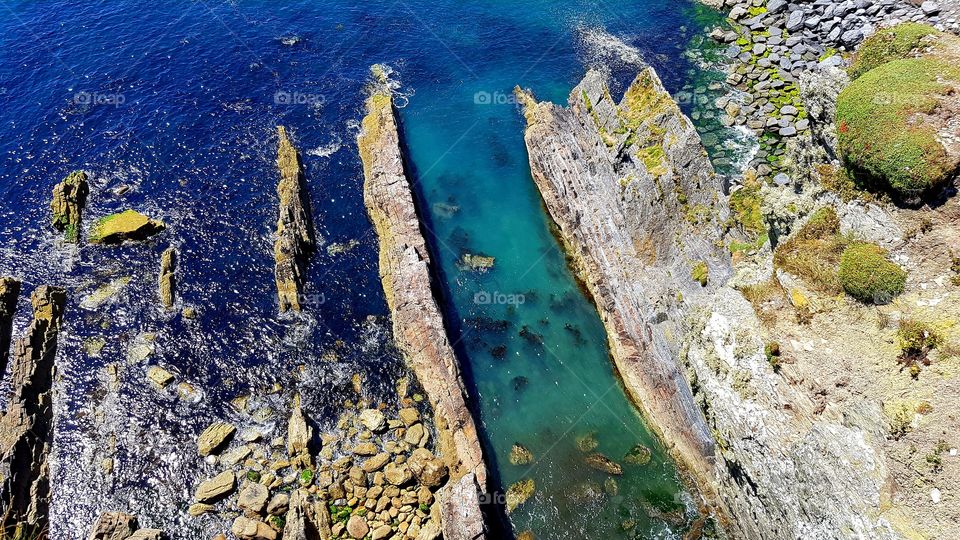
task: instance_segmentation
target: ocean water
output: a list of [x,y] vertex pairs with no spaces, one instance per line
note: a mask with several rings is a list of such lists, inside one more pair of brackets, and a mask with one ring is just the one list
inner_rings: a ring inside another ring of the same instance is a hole
[[[681,538],[697,515],[672,465],[623,392],[610,361],[601,322],[569,271],[529,175],[522,135],[523,121],[510,93],[515,84],[530,88],[541,98],[561,102],[590,66],[608,70],[616,96],[644,64],[652,64],[688,113],[703,110],[722,89],[702,30],[718,17],[690,2],[661,0],[594,2],[533,0],[481,2],[378,0],[363,2],[175,1],[150,3],[121,0],[110,2],[10,1],[0,7],[0,273],[22,278],[28,290],[44,282],[70,288],[58,383],[52,538],[82,537],[99,511],[123,509],[182,538],[207,538],[226,527],[222,517],[188,518],[185,512],[198,478],[216,472],[195,456],[194,437],[215,418],[243,423],[228,401],[247,394],[260,408],[277,412],[265,425],[279,429],[292,392],[301,392],[310,417],[330,429],[346,400],[357,400],[351,377],[364,374],[364,399],[394,404],[394,380],[408,373],[389,343],[389,317],[377,275],[376,237],[363,209],[361,168],[354,143],[371,63],[388,65],[397,86],[397,101],[409,167],[434,258],[452,341],[456,342],[498,494],[518,480],[534,479],[537,493],[507,518],[500,514],[501,536],[531,530],[540,538]],[[319,235],[326,241],[309,265],[306,311],[300,316],[278,316],[273,281],[272,236],[276,218],[275,125],[287,125],[303,157]],[[63,246],[49,224],[50,189],[76,168],[89,171],[92,190],[85,221],[130,207],[165,221],[169,230],[146,244],[113,248]],[[195,321],[160,311],[155,292],[160,253],[170,244],[181,250],[180,306],[198,310]],[[594,439],[597,451],[619,462],[636,443],[652,448],[653,460],[645,466],[627,465],[615,481],[585,465],[579,444]],[[83,299],[103,284],[126,278],[129,284],[102,306],[82,308]],[[159,364],[174,372],[178,383],[161,392],[144,383],[146,367]],[[495,267],[481,274],[457,264],[465,253],[495,256]],[[508,463],[512,444],[525,445],[537,459],[528,466]],[[722,141],[732,137],[705,111],[697,126]],[[722,170],[737,157],[719,143],[710,149]],[[29,323],[25,297],[16,322],[18,333]],[[114,473],[103,474],[102,460],[113,456]]]

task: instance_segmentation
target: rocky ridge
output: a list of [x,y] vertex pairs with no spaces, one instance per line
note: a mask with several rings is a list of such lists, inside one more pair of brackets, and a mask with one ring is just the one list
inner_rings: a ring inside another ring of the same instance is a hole
[[58,338],[66,297],[65,290],[42,285],[32,293],[33,320],[24,337],[17,340],[13,356],[11,393],[6,411],[0,420],[0,495],[3,512],[0,521],[7,532],[29,535],[47,530],[51,492],[48,456],[53,434],[53,385]]
[[391,313],[395,341],[423,387],[433,409],[439,437],[437,445],[439,455],[449,469],[451,479],[441,493],[443,537],[449,540],[485,537],[485,529],[480,509],[480,494],[486,490],[486,471],[474,421],[467,406],[457,359],[448,340],[438,305],[433,295],[430,276],[430,256],[421,231],[411,188],[405,174],[392,98],[388,89],[376,88],[367,100],[367,112],[358,141],[364,172],[364,200],[380,240],[380,276]]
[[767,360],[756,315],[741,294],[726,284],[733,273],[729,252],[723,249],[729,212],[718,179],[714,177],[695,130],[677,108],[650,69],[641,74],[618,105],[612,101],[600,75],[591,72],[570,96],[570,108],[535,102],[530,94],[521,93],[528,124],[525,137],[533,176],[577,270],[593,296],[608,332],[612,354],[627,388],[714,513],[718,525],[733,538],[901,538],[899,517],[882,513],[890,496],[883,453],[877,445],[873,411],[868,405],[839,414],[821,416],[807,396],[790,389]]
[[274,245],[276,283],[281,312],[301,310],[300,297],[301,289],[303,285],[306,259],[317,247],[308,194],[306,190],[303,166],[299,154],[289,137],[285,127],[278,125],[277,130],[279,138],[277,164],[280,174],[280,180],[277,187],[279,202],[279,214]]

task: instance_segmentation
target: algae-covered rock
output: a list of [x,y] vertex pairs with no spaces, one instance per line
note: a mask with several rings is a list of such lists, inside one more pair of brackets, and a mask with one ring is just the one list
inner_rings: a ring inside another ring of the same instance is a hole
[[623,471],[621,466],[609,458],[599,453],[593,453],[584,458],[585,463],[592,468],[608,474],[621,475]]
[[52,224],[55,229],[64,233],[65,241],[76,243],[79,239],[82,212],[89,192],[86,173],[76,170],[53,188],[53,198],[51,202]]
[[461,269],[470,271],[485,272],[494,267],[495,262],[495,258],[488,256],[468,253],[463,255],[459,264]]
[[534,480],[530,479],[526,479],[515,483],[510,486],[505,495],[507,513],[509,513],[525,502],[534,494],[536,487]]
[[530,464],[533,460],[533,454],[526,448],[518,443],[516,443],[512,446],[509,460],[512,465],[525,465]]
[[625,455],[624,460],[627,463],[634,465],[644,465],[650,462],[652,455],[651,450],[642,444],[637,444],[631,448],[629,452]]
[[134,210],[128,210],[106,216],[98,220],[91,231],[89,240],[93,243],[100,244],[117,244],[127,241],[137,241],[144,240],[164,230],[166,225],[161,221],[152,219]]

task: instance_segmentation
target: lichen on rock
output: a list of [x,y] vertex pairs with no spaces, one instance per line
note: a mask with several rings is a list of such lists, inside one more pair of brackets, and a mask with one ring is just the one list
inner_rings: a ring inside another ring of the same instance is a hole
[[89,242],[97,244],[117,244],[127,241],[137,241],[144,240],[164,230],[167,226],[161,221],[152,219],[134,210],[128,210],[113,214],[100,218],[94,225],[90,233]]

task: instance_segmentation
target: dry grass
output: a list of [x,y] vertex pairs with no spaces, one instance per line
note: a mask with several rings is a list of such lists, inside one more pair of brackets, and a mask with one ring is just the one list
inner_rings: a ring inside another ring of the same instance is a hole
[[826,207],[815,212],[804,226],[795,234],[777,248],[774,255],[774,263],[776,268],[798,277],[814,290],[829,295],[834,295],[844,292],[837,271],[843,251],[851,243],[849,239],[839,234],[839,219],[833,207]]

